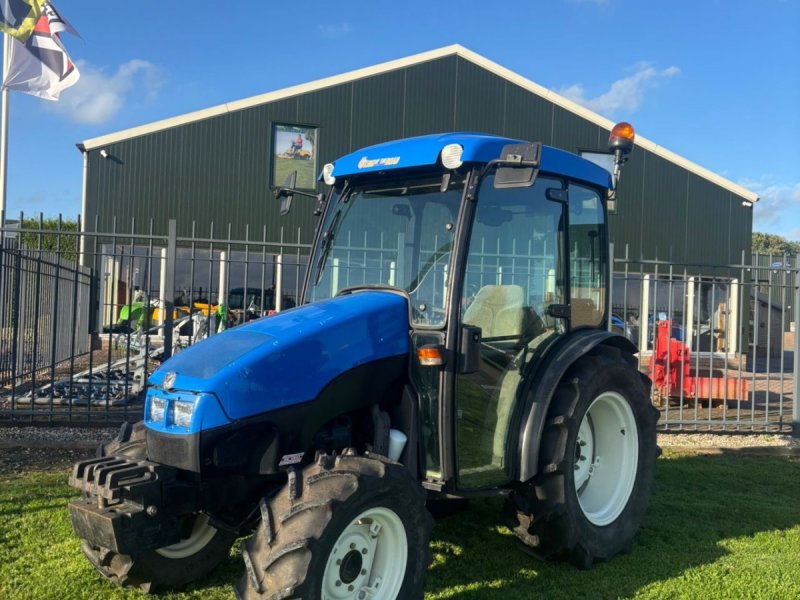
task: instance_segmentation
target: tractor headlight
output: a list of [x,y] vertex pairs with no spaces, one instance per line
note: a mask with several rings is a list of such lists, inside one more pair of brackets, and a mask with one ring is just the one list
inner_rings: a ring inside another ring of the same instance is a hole
[[463,164],[462,158],[463,148],[460,144],[448,144],[441,150],[441,157],[442,165],[447,169],[456,169]]
[[163,422],[166,408],[166,402],[164,399],[156,397],[151,397],[149,409],[149,420],[156,422]]
[[176,426],[185,427],[189,427],[191,424],[196,405],[196,402],[192,401],[175,401],[173,404],[173,422]]
[[336,182],[336,178],[333,174],[334,168],[334,164],[328,163],[323,166],[322,173],[324,182],[328,185],[332,185]]

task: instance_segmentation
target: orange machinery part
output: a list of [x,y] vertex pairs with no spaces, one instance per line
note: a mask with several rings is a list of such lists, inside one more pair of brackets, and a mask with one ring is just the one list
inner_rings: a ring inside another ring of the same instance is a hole
[[677,398],[682,396],[686,399],[694,398],[712,400],[747,400],[749,389],[748,380],[735,377],[724,378],[718,377],[693,377],[690,371],[690,349],[679,341],[671,337],[672,323],[668,319],[657,322],[657,331],[655,347],[650,359],[650,374],[659,396]]

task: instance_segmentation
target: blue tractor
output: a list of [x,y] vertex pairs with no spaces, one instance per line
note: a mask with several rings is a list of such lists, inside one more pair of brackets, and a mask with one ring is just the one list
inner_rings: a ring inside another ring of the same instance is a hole
[[[100,447],[97,458],[76,463],[70,481],[83,495],[69,506],[72,523],[88,559],[108,580],[146,590],[178,586],[204,576],[226,557],[235,539],[242,537],[244,573],[234,588],[241,599],[421,599],[432,523],[426,500],[503,496],[508,524],[527,551],[540,558],[566,559],[584,568],[628,548],[645,515],[655,470],[657,412],[649,401],[649,380],[637,371],[634,344],[609,328],[607,201],[633,143],[633,128],[621,123],[609,137],[614,174],[581,157],[540,144],[475,133],[432,135],[371,146],[324,166],[322,177],[330,192],[316,197],[320,220],[299,306],[211,337],[167,360],[149,381],[142,423],[124,426],[116,439]],[[296,194],[291,178],[276,193],[285,214]]]

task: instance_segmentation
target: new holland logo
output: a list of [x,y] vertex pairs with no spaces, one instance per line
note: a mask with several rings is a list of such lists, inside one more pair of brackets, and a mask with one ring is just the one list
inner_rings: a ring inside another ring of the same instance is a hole
[[377,166],[391,166],[396,165],[400,162],[400,157],[387,157],[374,159],[370,159],[365,156],[360,159],[358,164],[358,168],[361,169],[369,168]]

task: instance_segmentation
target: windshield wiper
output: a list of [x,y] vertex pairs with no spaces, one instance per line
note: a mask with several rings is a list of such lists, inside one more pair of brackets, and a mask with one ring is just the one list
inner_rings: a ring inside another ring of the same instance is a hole
[[409,286],[408,293],[410,294],[415,293],[434,266],[438,263],[439,259],[449,254],[452,246],[452,239],[446,242],[429,257],[424,266],[420,269],[418,274]]
[[321,253],[316,266],[315,281],[314,285],[318,285],[321,279],[322,271],[331,248],[335,237],[335,229],[342,211],[342,209],[339,209],[334,216],[327,230],[323,235],[321,243],[322,246]]

